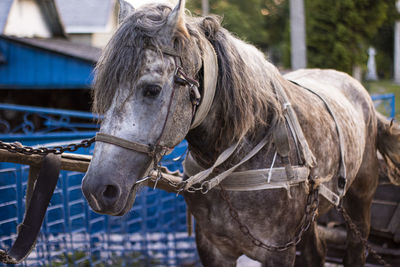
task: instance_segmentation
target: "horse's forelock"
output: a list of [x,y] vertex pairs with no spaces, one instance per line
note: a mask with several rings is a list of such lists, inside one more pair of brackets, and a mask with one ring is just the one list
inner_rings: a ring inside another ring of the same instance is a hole
[[128,18],[124,20],[105,48],[95,68],[95,78],[92,93],[93,103],[92,108],[95,113],[103,114],[110,107],[112,100],[117,88],[124,83],[130,84],[138,78],[144,57],[144,46],[149,45],[158,46],[160,41],[160,36],[156,36],[158,32],[165,23],[167,16],[171,10],[171,7],[167,5],[149,5],[144,8],[136,9],[134,13]]
[[[144,47],[150,45],[156,47],[162,46],[170,42],[172,36],[163,36],[161,29],[165,24],[168,16],[172,10],[172,6],[161,4],[151,4],[138,9],[128,18],[124,22],[110,40],[96,66],[95,71],[95,78],[92,93],[93,103],[92,108],[94,113],[104,114],[110,106],[117,88],[123,83],[130,84],[137,79],[141,69],[144,57]],[[187,36],[187,32],[182,32],[178,28],[173,39],[176,52],[181,55],[183,67],[188,73],[194,74],[200,69],[200,51],[194,47],[196,43],[195,40],[190,41]],[[187,16],[188,22],[188,29],[192,37],[195,39],[198,34],[194,21],[191,17]]]

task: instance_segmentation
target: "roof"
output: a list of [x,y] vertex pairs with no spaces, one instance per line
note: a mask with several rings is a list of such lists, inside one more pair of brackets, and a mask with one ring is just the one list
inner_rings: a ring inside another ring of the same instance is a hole
[[59,12],[55,3],[54,0],[49,1],[47,0],[36,0],[46,22],[54,36],[65,36],[65,32],[63,23],[62,22],[60,17]]
[[13,0],[1,0],[0,3],[0,34],[4,32],[3,31],[7,21],[9,12],[13,2]]
[[0,35],[0,37],[9,40],[32,46],[50,51],[69,56],[91,62],[95,63],[99,59],[102,49],[98,48],[87,45],[75,43],[64,39],[51,39],[29,38],[22,38]]
[[[35,1],[39,8],[47,25],[49,26],[50,30],[54,36],[65,36],[64,27],[61,21],[56,5],[53,0],[35,0]],[[7,23],[12,5],[15,0],[0,0],[0,34],[4,33],[4,30]]]
[[117,0],[55,0],[62,20],[64,24],[67,33],[78,33],[101,32],[105,32],[110,17],[113,13],[114,7]]

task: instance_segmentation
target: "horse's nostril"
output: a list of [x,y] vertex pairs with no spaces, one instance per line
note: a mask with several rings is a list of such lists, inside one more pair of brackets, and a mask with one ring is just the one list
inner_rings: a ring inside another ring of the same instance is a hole
[[114,199],[118,197],[119,191],[117,187],[113,185],[107,185],[105,190],[103,192],[103,197],[109,199]]

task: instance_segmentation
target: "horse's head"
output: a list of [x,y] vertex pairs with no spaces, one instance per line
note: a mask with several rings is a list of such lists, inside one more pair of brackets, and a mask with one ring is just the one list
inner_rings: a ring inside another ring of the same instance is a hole
[[[216,72],[216,59],[210,44],[202,46],[200,40],[205,38],[204,34],[185,23],[184,6],[186,2],[181,0],[174,9],[165,5],[150,5],[136,10],[124,1],[120,1],[120,26],[106,48],[96,67],[96,75],[93,93],[93,107],[95,112],[104,114],[93,157],[82,185],[83,192],[93,210],[97,212],[113,215],[123,215],[132,207],[139,184],[137,182],[147,175],[164,154],[183,140],[190,129],[199,124],[201,118],[194,116],[199,95],[198,90],[204,94],[204,87],[215,87],[215,82],[203,82],[203,65],[206,71]],[[197,81],[201,78],[202,83],[198,88]],[[212,60],[207,64],[202,62]]]

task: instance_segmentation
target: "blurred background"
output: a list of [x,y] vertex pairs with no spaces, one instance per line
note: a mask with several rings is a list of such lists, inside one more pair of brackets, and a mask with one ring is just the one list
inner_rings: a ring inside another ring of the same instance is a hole
[[[223,26],[241,38],[253,44],[266,53],[267,57],[284,72],[300,68],[331,68],[347,72],[362,82],[373,93],[384,93],[389,91],[399,95],[400,73],[400,19],[399,12],[400,4],[396,0],[248,0],[187,0],[187,7],[193,15],[217,14],[223,18]],[[92,78],[91,71],[103,48],[117,27],[118,0],[1,0],[0,5],[0,98],[2,102],[83,110],[90,110],[90,99],[88,91]],[[52,65],[42,63],[58,55],[70,57],[62,67],[56,63]],[[24,45],[32,54],[10,54],[11,49],[16,43]],[[155,0],[127,0],[136,8],[151,2],[163,2]],[[36,97],[28,97],[34,89]],[[77,67],[65,69],[68,64]],[[174,5],[177,0],[170,0]]]
[[[372,93],[398,92],[400,81],[400,51],[399,4],[397,0],[249,0],[187,0],[187,7],[193,15],[217,14],[223,18],[223,26],[241,38],[253,44],[266,53],[267,57],[284,72],[304,67],[331,68],[347,72],[363,82]],[[44,106],[42,105],[83,110],[90,110],[88,90],[92,79],[91,70],[103,48],[117,27],[118,0],[1,0],[0,5],[0,99],[5,102]],[[85,70],[66,70],[57,65],[41,64],[46,60],[42,57],[47,51],[51,56],[64,55],[79,61],[67,63],[75,63]],[[9,53],[10,49],[15,43],[23,44],[32,51],[31,57],[21,54],[17,57]],[[137,7],[156,0],[127,0]],[[59,98],[59,94],[65,95],[65,89],[74,101]],[[35,101],[26,97],[35,89]],[[47,72],[52,67],[52,76]],[[174,5],[177,0],[170,0]]]
[[[95,118],[90,112],[90,89],[93,78],[93,70],[102,50],[118,27],[119,0],[0,0],[0,140],[10,142],[17,140],[26,145],[62,145],[93,136],[98,129]],[[395,98],[400,98],[400,0],[187,0],[187,10],[194,16],[214,14],[223,17],[223,26],[239,37],[256,46],[284,73],[301,68],[332,68],[346,72],[362,82],[373,97],[376,107],[388,117],[399,119],[400,101],[395,104]],[[62,172],[36,247],[23,266],[128,266],[148,266],[157,262],[162,266],[181,266],[198,261],[193,237],[187,236],[185,205],[183,199],[157,190],[144,190],[138,198],[132,212],[121,218],[116,218],[95,214],[89,209],[80,189],[82,174],[77,172]],[[15,238],[17,224],[22,221],[24,209],[23,199],[29,167],[17,164],[0,163],[0,248],[9,248]],[[380,186],[373,206],[372,233],[374,244],[379,244],[385,256],[394,258],[395,265],[399,267],[400,225],[399,219],[400,210],[398,188]],[[183,142],[169,158],[164,158],[163,164],[173,170],[181,168],[180,162],[173,162],[173,158],[184,154],[187,145]],[[127,0],[136,8],[157,0]],[[335,262],[342,249],[330,256],[330,261]],[[93,147],[77,152],[88,154],[92,153]],[[170,0],[173,5],[178,0]],[[248,262],[241,266],[250,266]]]

